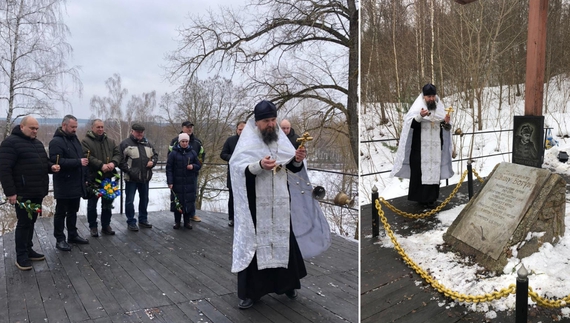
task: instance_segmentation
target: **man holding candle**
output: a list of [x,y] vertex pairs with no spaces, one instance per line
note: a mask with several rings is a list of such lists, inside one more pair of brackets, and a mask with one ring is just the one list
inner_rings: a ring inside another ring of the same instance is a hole
[[50,162],[41,141],[36,138],[39,128],[38,120],[31,116],[24,116],[20,123],[13,128],[11,134],[0,144],[0,181],[9,204],[15,205],[17,221],[15,232],[16,266],[22,270],[32,270],[32,261],[40,261],[45,259],[44,255],[32,249],[33,245],[32,241],[36,219],[39,214],[38,212],[28,214],[27,210],[19,203],[18,199],[23,203],[28,202],[41,205],[43,199],[48,193],[49,178],[48,173],[57,173],[61,167]]
[[[67,114],[63,119],[62,126],[55,131],[53,139],[49,142],[49,154],[51,162],[58,164],[61,168],[60,172],[54,174],[53,178],[54,196],[56,200],[56,208],[54,216],[54,236],[56,239],[56,248],[63,251],[70,251],[71,247],[68,243],[84,244],[88,244],[88,240],[84,239],[78,234],[76,226],[77,218],[81,197],[85,195],[86,188],[85,183],[87,172],[88,159],[84,157],[82,147],[76,135],[78,123],[76,117]],[[68,234],[67,241],[64,231],[66,226]]]

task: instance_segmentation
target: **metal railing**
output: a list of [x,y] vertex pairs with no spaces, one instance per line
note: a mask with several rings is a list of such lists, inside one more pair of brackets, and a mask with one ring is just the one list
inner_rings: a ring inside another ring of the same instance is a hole
[[[506,155],[511,155],[513,151],[507,151],[494,154],[485,155],[468,157],[457,159],[453,159],[451,163],[460,163],[466,161],[474,161],[478,159],[486,158],[490,157]],[[474,132],[467,132],[459,134],[452,133],[452,137],[462,137],[466,135],[470,135],[473,136],[482,134],[495,133],[509,132],[513,132],[513,129],[504,129],[500,130],[494,130]],[[367,144],[381,142],[399,141],[401,138],[390,138],[388,139],[382,139],[372,140],[360,141],[361,144]],[[360,174],[360,177],[363,177],[381,174],[389,173],[393,170],[391,169],[376,172]],[[543,145],[546,140],[548,130],[554,128],[548,127],[544,127],[544,137],[542,143]]]
[[[123,177],[123,173],[124,172],[120,171],[121,178],[119,182],[119,185],[121,193],[120,197],[120,214],[124,214],[124,190],[125,190]],[[307,170],[310,171],[322,172],[340,175],[358,177],[358,174],[349,173],[337,171],[313,168],[307,167]],[[341,207],[355,211],[358,211],[359,209],[349,206],[342,206],[323,200],[318,200],[320,203],[334,206]],[[229,188],[205,187],[204,191],[212,191],[229,192]],[[205,166],[220,166],[227,167],[227,163],[204,163]],[[161,170],[165,167],[167,161],[158,161],[156,166]],[[155,190],[159,190],[168,189],[168,186],[165,184],[164,186],[160,186],[150,187],[149,189]]]

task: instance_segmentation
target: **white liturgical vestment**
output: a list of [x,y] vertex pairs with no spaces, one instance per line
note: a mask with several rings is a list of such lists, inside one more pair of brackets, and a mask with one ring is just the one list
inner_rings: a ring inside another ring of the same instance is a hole
[[[303,189],[299,183],[303,177],[308,181],[306,170],[291,175],[284,165],[294,161],[295,149],[285,134],[279,128],[277,141],[269,145],[264,142],[254,120],[248,120],[229,162],[234,201],[234,236],[232,262],[232,272],[239,272],[247,268],[256,253],[258,269],[287,267],[289,255],[289,239],[291,223],[300,249],[304,258],[316,256],[330,247],[330,229],[317,202],[311,196],[311,190]],[[247,197],[245,171],[251,165],[250,171],[255,175],[256,209],[256,225],[254,225]],[[266,156],[271,156],[282,168],[278,171],[264,170],[256,165]],[[291,196],[287,185],[289,180]]]

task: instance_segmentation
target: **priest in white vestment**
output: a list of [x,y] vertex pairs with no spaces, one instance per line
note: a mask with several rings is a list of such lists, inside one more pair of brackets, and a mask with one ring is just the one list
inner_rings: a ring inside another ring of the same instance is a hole
[[451,159],[452,153],[450,116],[446,113],[441,99],[437,96],[436,87],[428,83],[422,88],[422,92],[412,105],[405,117],[394,165],[391,175],[397,177],[410,179],[408,195],[408,200],[415,201],[424,206],[432,206],[438,198],[440,180],[450,178],[454,173],[452,169]]
[[[254,113],[255,119],[247,122],[229,162],[235,210],[234,219],[234,236],[232,262],[232,272],[238,273],[238,285],[239,309],[246,309],[250,307],[265,294],[270,293],[284,294],[291,299],[297,298],[297,290],[301,288],[300,279],[307,275],[303,257],[313,257],[327,249],[330,244],[330,230],[317,202],[311,199],[311,194],[290,194],[288,181],[289,173],[296,176],[306,176],[303,160],[306,156],[306,148],[295,149],[278,125],[276,107],[272,102],[262,101],[255,106]],[[309,203],[303,198],[308,196]],[[295,237],[294,230],[299,237]]]

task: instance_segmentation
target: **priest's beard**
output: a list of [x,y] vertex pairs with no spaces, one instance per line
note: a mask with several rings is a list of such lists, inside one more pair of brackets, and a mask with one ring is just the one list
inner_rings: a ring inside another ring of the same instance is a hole
[[436,110],[436,104],[435,100],[433,101],[426,102],[426,103],[428,110],[428,111],[432,111]]
[[268,145],[272,143],[277,141],[278,139],[277,127],[268,127],[260,131],[262,136],[263,141]]

